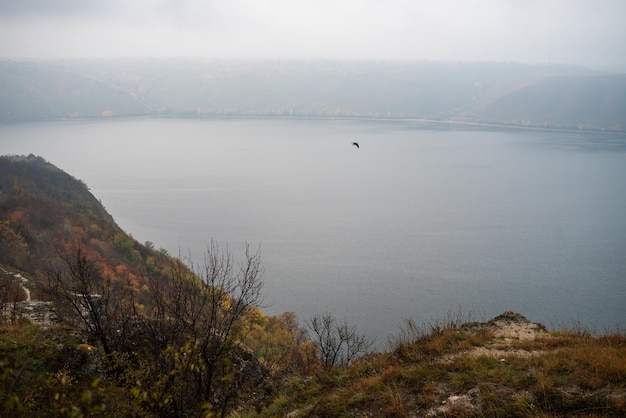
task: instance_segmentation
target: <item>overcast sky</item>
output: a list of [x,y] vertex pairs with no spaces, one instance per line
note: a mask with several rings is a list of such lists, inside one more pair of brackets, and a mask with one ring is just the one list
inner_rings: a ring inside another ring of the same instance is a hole
[[514,61],[532,63],[566,63],[626,69],[626,0],[261,0],[0,0],[0,58],[134,57],[231,57],[386,59],[488,61]]

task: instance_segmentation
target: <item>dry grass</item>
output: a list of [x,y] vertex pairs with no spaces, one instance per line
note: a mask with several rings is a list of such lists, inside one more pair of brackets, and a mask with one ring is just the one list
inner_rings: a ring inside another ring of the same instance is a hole
[[[619,332],[595,336],[580,329],[549,333],[542,327],[527,321],[522,316],[506,315],[488,322],[463,324],[450,322],[444,327],[416,327],[412,325],[399,338],[391,351],[361,359],[346,369],[331,371],[312,378],[305,386],[291,391],[288,397],[292,410],[297,410],[300,416],[330,417],[377,416],[403,417],[423,416],[626,416],[626,336]],[[259,416],[273,416],[262,411]]]

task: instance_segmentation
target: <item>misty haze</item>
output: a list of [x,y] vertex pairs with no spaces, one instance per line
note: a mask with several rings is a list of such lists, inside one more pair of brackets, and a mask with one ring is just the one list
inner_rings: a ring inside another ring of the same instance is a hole
[[0,415],[84,416],[173,416],[568,416],[625,415],[626,227],[626,2],[622,0],[333,1],[239,0],[0,0],[0,365]]

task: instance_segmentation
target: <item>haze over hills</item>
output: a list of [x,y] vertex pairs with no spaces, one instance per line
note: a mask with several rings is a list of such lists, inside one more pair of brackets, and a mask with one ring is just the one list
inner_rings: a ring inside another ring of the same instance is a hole
[[457,122],[484,123],[566,129],[583,129],[623,132],[626,125],[626,75],[597,72],[583,67],[485,62],[378,61],[292,60],[154,60],[0,61],[0,121],[25,121],[67,118],[90,118],[132,116],[228,116],[418,118]]

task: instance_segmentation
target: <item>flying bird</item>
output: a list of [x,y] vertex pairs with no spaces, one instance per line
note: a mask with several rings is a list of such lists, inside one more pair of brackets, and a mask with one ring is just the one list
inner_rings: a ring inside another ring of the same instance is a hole
[[352,145],[355,146],[357,147],[355,148],[360,148],[358,143],[357,142],[353,142]]

